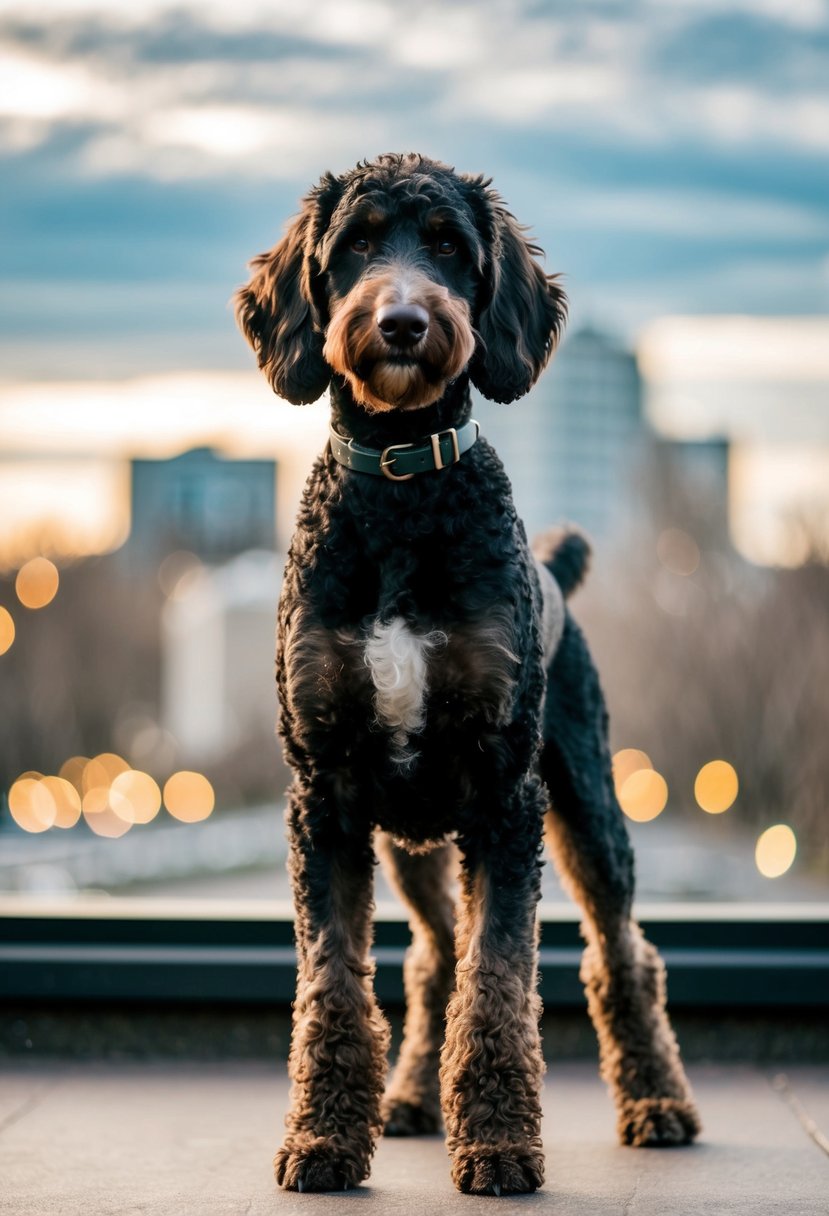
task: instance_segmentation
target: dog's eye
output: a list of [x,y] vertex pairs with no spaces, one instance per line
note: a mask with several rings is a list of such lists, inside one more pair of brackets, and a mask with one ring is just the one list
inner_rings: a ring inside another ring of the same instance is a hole
[[362,254],[368,252],[369,246],[368,240],[364,237],[357,237],[352,240],[351,245],[352,251]]
[[454,240],[445,237],[440,239],[437,244],[437,251],[440,256],[453,256],[457,251],[457,245]]

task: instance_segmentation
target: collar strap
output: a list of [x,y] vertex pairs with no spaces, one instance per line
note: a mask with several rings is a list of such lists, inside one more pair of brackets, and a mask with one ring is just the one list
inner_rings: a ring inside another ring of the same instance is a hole
[[381,450],[365,447],[337,433],[332,427],[329,431],[329,444],[331,453],[336,461],[347,468],[360,472],[383,476],[392,481],[406,481],[419,473],[441,470],[459,461],[461,455],[472,447],[478,439],[480,428],[478,421],[471,419],[459,428],[450,428],[433,434],[420,443],[392,444]]

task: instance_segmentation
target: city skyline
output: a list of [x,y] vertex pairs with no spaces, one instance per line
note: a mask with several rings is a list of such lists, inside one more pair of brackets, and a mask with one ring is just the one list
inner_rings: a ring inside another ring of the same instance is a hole
[[[51,532],[54,556],[104,552],[118,547],[129,536],[129,461],[135,458],[168,459],[193,448],[208,447],[228,457],[278,460],[277,543],[284,550],[289,542],[295,510],[309,467],[326,440],[328,408],[326,398],[300,409],[276,398],[254,367],[247,372],[177,373],[109,382],[21,385],[0,392],[0,521],[0,563],[9,568],[31,556],[31,535]],[[637,354],[644,369],[643,420],[656,434],[673,441],[723,438],[730,441],[729,506],[732,539],[744,556],[761,564],[796,563],[807,555],[791,537],[792,516],[817,519],[829,516],[829,443],[821,437],[829,425],[829,370],[823,339],[829,336],[829,322],[817,319],[685,318],[663,318],[644,332]],[[510,407],[482,403],[476,408],[515,482],[520,506],[525,490],[518,484],[526,469],[520,451],[532,450],[536,481],[545,469],[540,452],[565,463],[573,454],[550,449],[551,438],[532,435],[546,424],[545,403],[561,391],[573,410],[577,407],[578,385],[557,379],[555,360],[529,398]],[[596,529],[596,519],[579,519],[579,494],[566,509],[560,495],[531,489],[523,509],[536,530],[562,516]],[[778,332],[788,339],[766,353],[758,374],[777,373],[760,384],[785,406],[782,430],[770,410],[751,417],[752,392],[756,389],[758,341]],[[609,433],[601,442],[604,451],[618,428],[613,412],[628,408],[610,392],[606,405],[600,401],[603,371],[597,366],[585,408],[608,420]],[[598,362],[605,346],[612,361],[625,357],[625,348],[604,334],[590,345]],[[575,328],[568,336],[578,343],[595,331]],[[535,516],[543,502],[556,506],[549,519]],[[510,436],[514,424],[522,434]]]

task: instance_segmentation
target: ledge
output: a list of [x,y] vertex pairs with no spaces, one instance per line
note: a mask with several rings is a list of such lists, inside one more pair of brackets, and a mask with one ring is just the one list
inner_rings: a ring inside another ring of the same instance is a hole
[[[0,1000],[9,1001],[228,1005],[287,1004],[293,999],[295,964],[291,905],[280,903],[83,899],[57,907],[54,902],[0,898]],[[813,1009],[829,1004],[829,905],[642,904],[636,911],[646,934],[660,949],[668,968],[671,1007]],[[584,1008],[584,994],[577,975],[582,947],[575,909],[561,905],[541,905],[540,992],[547,1008]],[[402,962],[410,936],[400,908],[380,906],[377,911],[374,954],[379,998],[390,1005],[403,1002]]]

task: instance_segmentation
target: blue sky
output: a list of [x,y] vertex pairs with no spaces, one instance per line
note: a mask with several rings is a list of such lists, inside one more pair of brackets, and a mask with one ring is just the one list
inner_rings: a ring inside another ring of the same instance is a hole
[[630,340],[645,322],[664,313],[829,313],[829,6],[819,0],[642,0],[631,3],[426,3],[415,9],[378,0],[177,5],[160,2],[8,4],[0,0],[0,229],[0,374],[7,380],[108,377],[176,369],[249,367],[250,360],[225,304],[252,254],[272,243],[309,183],[325,169],[341,170],[380,151],[415,148],[465,169],[489,172],[519,218],[534,227],[551,268],[564,272],[576,320],[594,320]]

